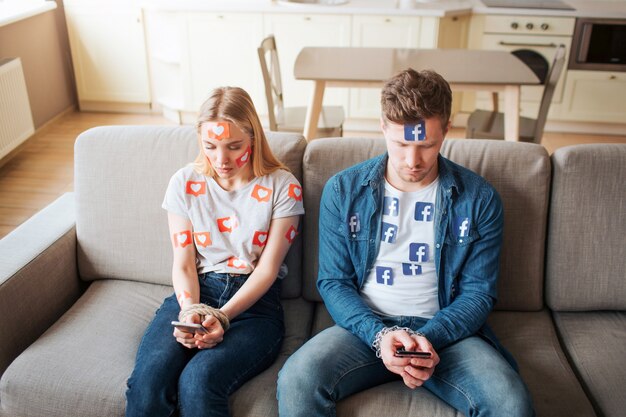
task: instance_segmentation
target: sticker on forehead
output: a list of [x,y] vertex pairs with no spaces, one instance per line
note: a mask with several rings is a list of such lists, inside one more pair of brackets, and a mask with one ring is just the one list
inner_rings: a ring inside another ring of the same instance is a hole
[[404,124],[404,139],[407,141],[422,141],[426,139],[426,134],[425,121],[421,119],[416,125],[408,124]]
[[208,138],[213,139],[222,140],[222,139],[230,137],[230,131],[228,122],[206,122],[207,128]]
[[240,168],[247,163],[250,159],[251,152],[251,148],[249,145],[246,150],[240,157],[236,159],[236,163],[239,168]]

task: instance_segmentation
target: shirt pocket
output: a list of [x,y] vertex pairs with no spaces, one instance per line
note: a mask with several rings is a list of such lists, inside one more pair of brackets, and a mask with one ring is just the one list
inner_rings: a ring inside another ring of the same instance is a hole
[[468,246],[480,238],[479,233],[474,229],[470,229],[466,236],[461,236],[455,235],[448,231],[445,238],[445,244],[452,247],[464,247]]

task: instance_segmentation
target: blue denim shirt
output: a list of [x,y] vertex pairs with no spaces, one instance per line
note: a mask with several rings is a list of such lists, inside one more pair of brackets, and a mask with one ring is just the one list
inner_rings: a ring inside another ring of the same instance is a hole
[[[485,323],[496,301],[500,251],[503,225],[503,212],[501,200],[494,188],[482,177],[438,155],[439,183],[435,208],[435,237],[434,258],[438,282],[439,311],[420,328],[414,329],[424,334],[437,351],[470,335],[479,334],[504,353],[507,358],[515,366],[510,355],[503,350]],[[385,326],[381,317],[373,312],[361,297],[359,292],[378,255],[380,239],[387,153],[337,173],[326,184],[321,198],[319,221],[319,270],[317,286],[329,312],[338,325],[347,329],[371,346],[376,334]],[[459,223],[469,218],[469,230],[459,233]]]

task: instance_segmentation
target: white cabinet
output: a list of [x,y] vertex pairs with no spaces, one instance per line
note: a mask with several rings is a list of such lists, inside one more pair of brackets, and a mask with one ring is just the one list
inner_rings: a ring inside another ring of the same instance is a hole
[[[381,47],[414,48],[419,47],[421,21],[421,17],[375,16],[354,16],[352,24],[352,46],[363,47]],[[348,114],[352,118],[380,118],[380,89],[368,88],[351,88],[350,93],[350,105]]]
[[65,5],[65,11],[79,102],[81,109],[98,108],[97,103],[122,103],[143,105],[145,110],[149,109],[150,95],[147,61],[141,12],[139,7],[120,4],[112,6],[98,2],[89,2],[89,6],[77,5],[70,3]]
[[168,118],[184,123],[194,123],[198,110],[214,88],[224,86],[235,86],[243,88],[250,94],[259,113],[264,113],[266,108],[261,72],[256,50],[263,37],[263,20],[261,14],[241,13],[185,12],[149,9],[144,11],[155,106],[160,107]]
[[560,119],[587,122],[605,122],[624,123],[626,118],[626,74],[619,72],[590,71],[568,70]]
[[[300,50],[306,46],[350,46],[351,15],[309,14],[265,14],[265,35],[274,34],[276,41],[280,64],[283,85],[285,106],[308,106],[312,92],[313,83],[309,81],[295,80],[293,73],[295,60]],[[324,93],[324,105],[341,105],[348,109],[348,91],[344,89],[329,89]],[[259,71],[259,79],[262,84],[262,79]],[[261,37],[257,43],[261,43]]]
[[260,113],[266,112],[264,91],[257,49],[263,37],[263,18],[261,14],[234,13],[196,13],[188,14],[186,20],[186,39],[183,39],[183,51],[182,68],[185,75],[185,106],[187,110],[197,111],[212,89],[222,86],[236,86],[245,89],[251,96],[255,105]]

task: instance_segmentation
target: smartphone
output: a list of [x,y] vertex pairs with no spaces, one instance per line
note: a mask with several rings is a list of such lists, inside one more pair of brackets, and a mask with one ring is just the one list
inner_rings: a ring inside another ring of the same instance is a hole
[[408,351],[403,348],[398,348],[396,351],[395,356],[398,357],[422,358],[430,358],[432,353],[428,352],[418,351]]
[[192,333],[198,332],[199,333],[208,333],[208,331],[202,324],[194,323],[187,323],[176,321],[172,321],[171,324],[183,332]]

